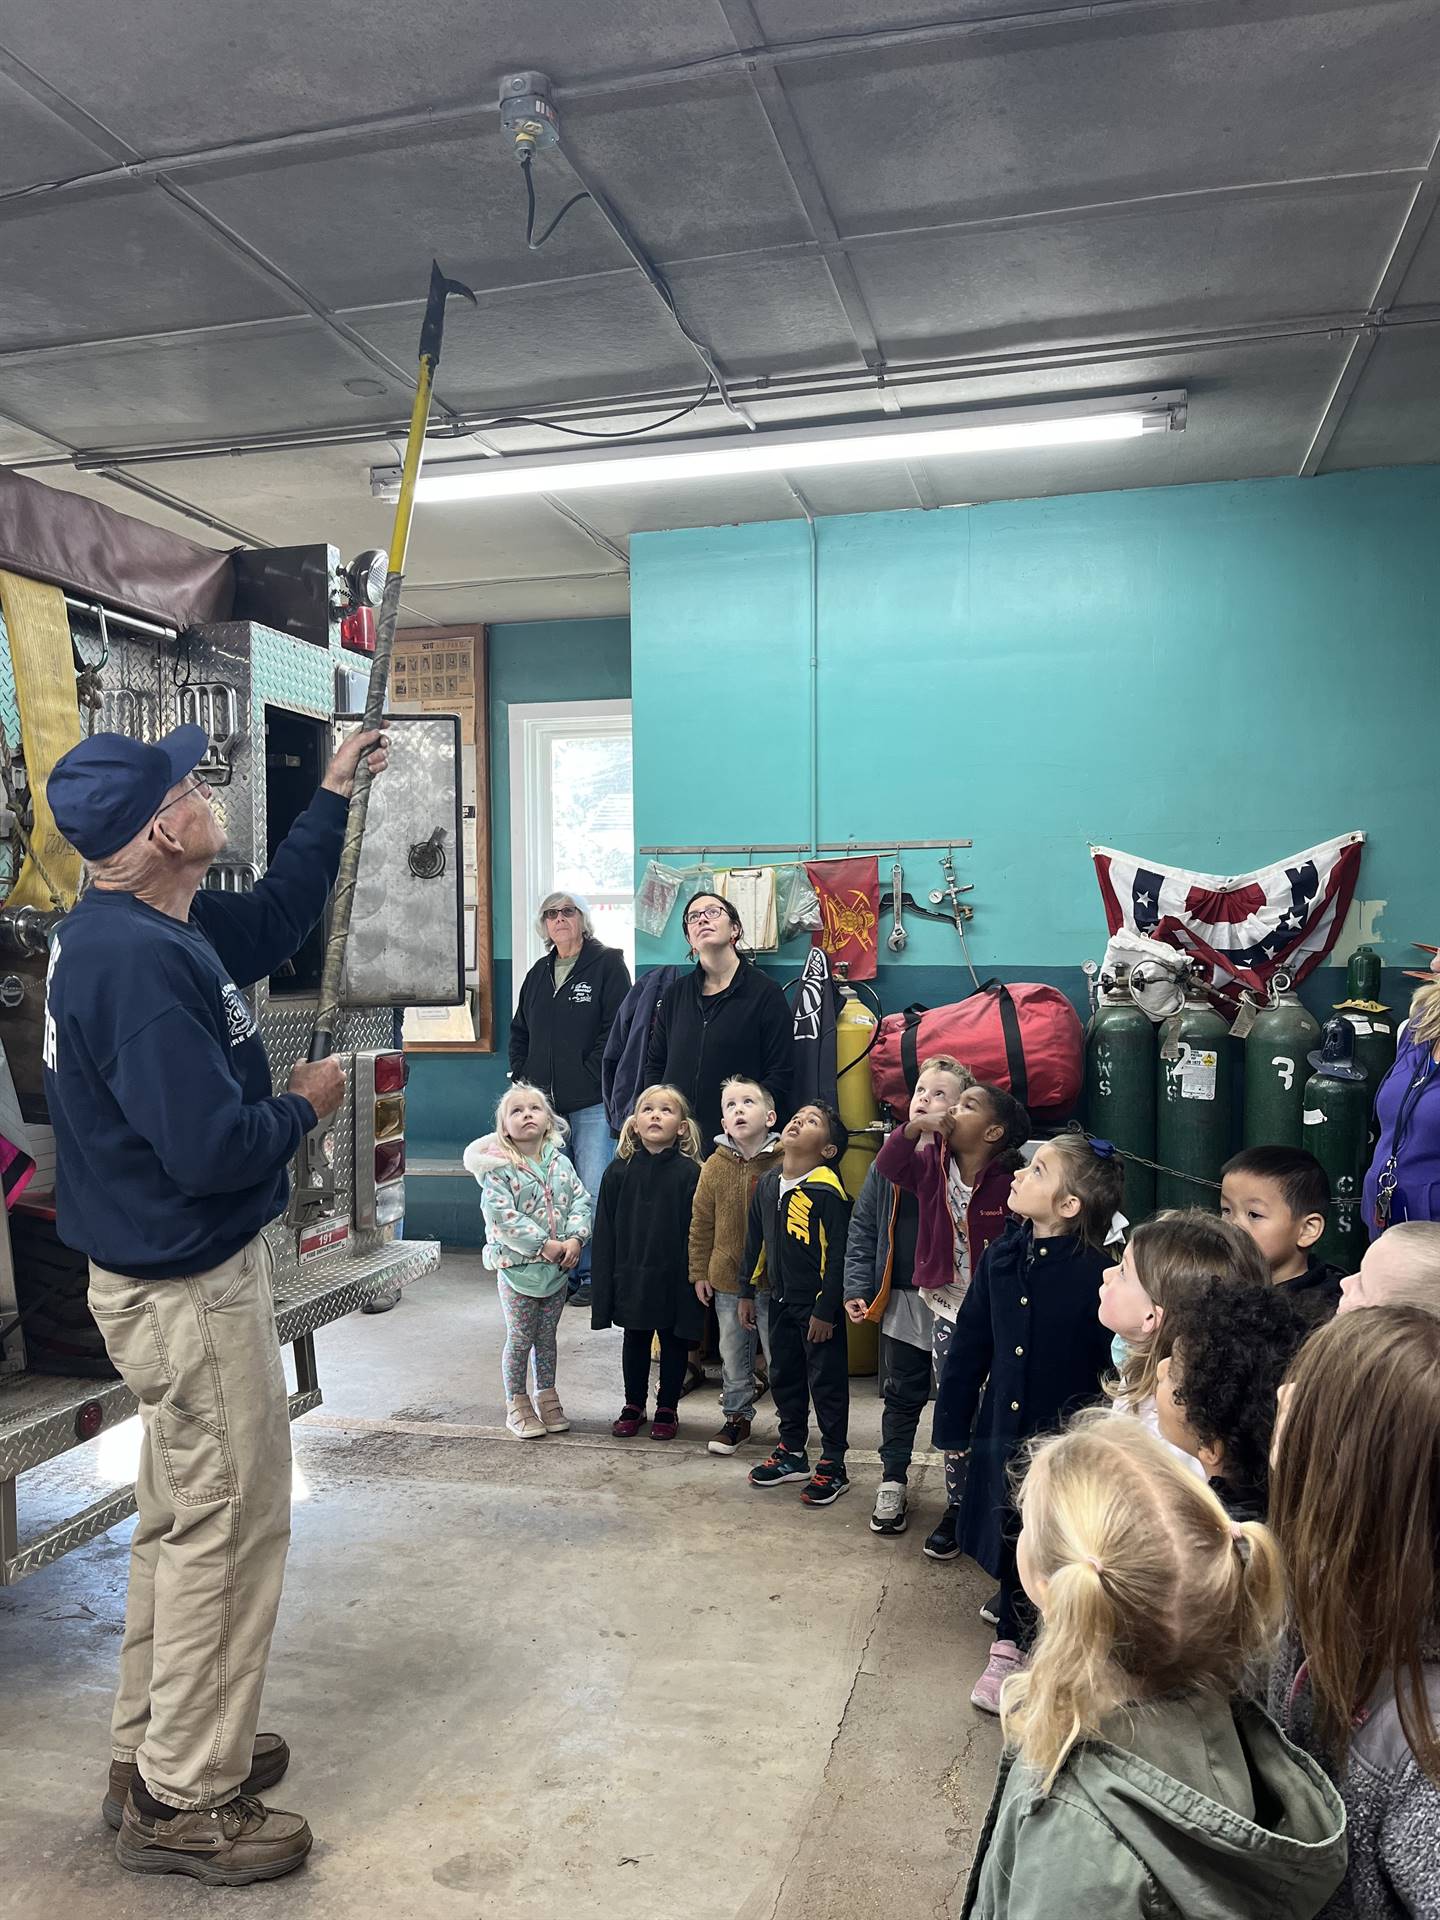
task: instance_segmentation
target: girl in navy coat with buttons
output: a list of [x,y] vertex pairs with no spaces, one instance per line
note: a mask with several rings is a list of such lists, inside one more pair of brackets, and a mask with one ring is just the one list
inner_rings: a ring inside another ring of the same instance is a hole
[[972,1449],[957,1531],[960,1548],[1000,1581],[999,1622],[988,1666],[971,1693],[972,1704],[997,1714],[1002,1681],[1023,1665],[1036,1620],[1017,1573],[1016,1552],[1020,1524],[1010,1481],[1010,1464],[1027,1439],[1060,1427],[1077,1408],[1101,1398],[1103,1378],[1110,1367],[1110,1335],[1095,1316],[1100,1277],[1111,1262],[1103,1247],[1124,1189],[1122,1164],[1110,1145],[1076,1133],[1045,1142],[1015,1175],[1008,1206],[1018,1219],[986,1252],[962,1304],[939,1384],[932,1443],[942,1450]]

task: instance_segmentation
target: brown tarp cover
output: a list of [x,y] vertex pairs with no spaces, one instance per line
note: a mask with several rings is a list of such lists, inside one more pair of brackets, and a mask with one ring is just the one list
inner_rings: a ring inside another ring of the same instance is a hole
[[48,486],[0,466],[0,567],[58,586],[74,595],[103,601],[110,608],[177,627],[229,619],[234,595],[234,573],[230,554],[201,545],[89,499]]

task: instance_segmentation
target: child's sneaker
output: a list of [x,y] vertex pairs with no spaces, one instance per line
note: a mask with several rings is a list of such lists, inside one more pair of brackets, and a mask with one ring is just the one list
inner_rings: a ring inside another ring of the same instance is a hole
[[1014,1642],[1007,1640],[997,1640],[992,1643],[988,1666],[975,1684],[970,1697],[972,1706],[991,1714],[998,1715],[1000,1711],[1001,1688],[1009,1676],[1022,1670],[1026,1663]]
[[822,1458],[801,1494],[802,1502],[811,1507],[822,1507],[830,1505],[850,1489],[850,1484],[843,1464]]
[[763,1489],[777,1486],[800,1479],[808,1479],[810,1469],[805,1451],[793,1452],[779,1444],[769,1457],[751,1470],[748,1477],[751,1485]]
[[554,1388],[537,1391],[534,1403],[536,1412],[547,1433],[569,1432],[571,1424],[565,1414],[557,1392]]
[[923,1550],[926,1556],[936,1560],[947,1561],[958,1557],[961,1551],[957,1538],[959,1511],[958,1506],[947,1506],[941,1520],[924,1543]]
[[979,1618],[992,1626],[999,1627],[999,1609],[1002,1595],[998,1591],[978,1609]]
[[650,1428],[650,1436],[652,1440],[668,1441],[674,1439],[678,1433],[678,1421],[675,1409],[665,1409],[657,1406],[654,1418]]
[[905,1530],[908,1518],[908,1501],[905,1483],[887,1480],[880,1483],[870,1521],[870,1530],[878,1534],[897,1535]]
[[526,1393],[510,1397],[507,1405],[506,1428],[518,1439],[527,1439],[546,1436],[546,1429]]
[[742,1418],[727,1418],[719,1431],[708,1443],[707,1450],[713,1454],[729,1456],[734,1454],[750,1437],[751,1422]]
[[611,1434],[615,1437],[626,1438],[635,1437],[644,1423],[645,1415],[644,1409],[627,1402],[622,1408],[620,1415],[612,1424]]

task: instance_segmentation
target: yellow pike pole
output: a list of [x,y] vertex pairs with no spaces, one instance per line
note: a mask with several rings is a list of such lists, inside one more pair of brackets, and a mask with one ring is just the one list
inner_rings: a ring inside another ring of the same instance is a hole
[[[435,374],[441,357],[446,300],[453,293],[476,304],[476,295],[465,284],[446,278],[434,261],[419,347],[419,377],[410,421],[388,559],[387,579],[379,616],[362,723],[363,730],[379,729],[384,713],[401,590]],[[308,1054],[311,1062],[324,1059],[333,1052],[346,950],[373,775],[365,758],[357,768],[335,886],[318,1003]]]

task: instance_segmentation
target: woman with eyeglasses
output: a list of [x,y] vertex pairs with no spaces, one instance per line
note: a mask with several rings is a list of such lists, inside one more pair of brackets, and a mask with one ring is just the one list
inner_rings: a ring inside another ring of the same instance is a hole
[[662,996],[652,1027],[646,1059],[645,1084],[675,1085],[686,1095],[700,1128],[704,1153],[708,1156],[722,1130],[721,1087],[732,1075],[750,1078],[770,1090],[780,1122],[789,1116],[793,1070],[793,1029],[790,1009],[781,987],[737,951],[744,930],[734,905],[717,894],[705,892],[692,896],[684,910],[683,927],[697,965]]
[[[541,1089],[569,1129],[565,1149],[592,1200],[615,1150],[601,1092],[601,1062],[612,1024],[632,984],[623,953],[596,940],[585,901],[567,891],[554,891],[541,900],[536,924],[546,950],[522,981],[509,1036],[510,1077]],[[590,1246],[587,1240],[569,1286],[570,1301],[580,1306],[590,1302]]]

